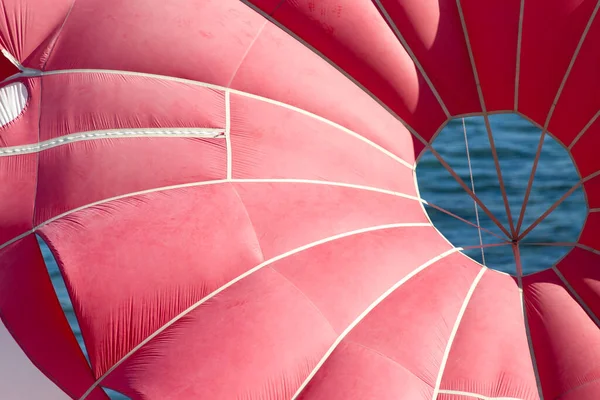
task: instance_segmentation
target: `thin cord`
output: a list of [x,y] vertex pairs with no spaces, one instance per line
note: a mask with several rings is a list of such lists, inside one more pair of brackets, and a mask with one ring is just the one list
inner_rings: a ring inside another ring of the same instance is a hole
[[[475,189],[471,163],[467,134],[465,122],[465,118],[462,118],[462,122],[466,149],[467,158],[469,170],[471,184],[471,188],[475,196]],[[481,226],[479,218],[477,202],[474,201],[474,205],[479,238],[481,248],[482,260],[482,264],[485,265],[486,263],[485,259],[483,243],[482,239]]]

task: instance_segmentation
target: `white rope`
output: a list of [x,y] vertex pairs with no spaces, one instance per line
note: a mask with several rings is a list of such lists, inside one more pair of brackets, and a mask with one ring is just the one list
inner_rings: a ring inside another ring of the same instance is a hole
[[[475,196],[475,191],[474,180],[472,170],[470,155],[468,143],[467,132],[464,118],[462,118],[462,123],[464,135],[469,172],[471,184],[471,188]],[[476,218],[476,223],[477,223],[480,246],[482,258],[482,264],[486,266],[483,243],[482,239],[481,226],[479,218],[477,202],[474,201],[475,214]]]

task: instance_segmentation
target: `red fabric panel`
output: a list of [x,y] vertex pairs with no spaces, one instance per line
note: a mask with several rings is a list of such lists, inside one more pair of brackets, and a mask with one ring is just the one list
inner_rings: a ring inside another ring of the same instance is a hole
[[79,132],[106,129],[129,128],[197,127],[218,128],[225,128],[225,110],[224,93],[213,89],[176,82],[145,77],[95,73],[73,73],[45,76],[43,84],[43,110],[40,125],[42,141],[60,136]]
[[[600,92],[600,78],[597,73],[597,67],[600,63],[600,50],[598,46],[600,39],[600,25],[597,15],[587,34],[565,86],[553,115],[549,128],[550,132],[554,133],[564,144],[569,145],[600,108],[600,98],[594,95],[581,95],[585,93],[591,94]],[[596,2],[591,1],[592,5]]]
[[368,232],[339,239],[317,246],[283,259],[273,264],[273,268],[286,277],[309,298],[330,322],[339,334],[362,312],[383,293],[416,268],[449,249],[449,245],[432,227],[402,227]]
[[38,127],[41,95],[40,92],[41,81],[38,77],[33,79],[20,79],[15,81],[23,83],[26,87],[28,92],[28,100],[24,109],[18,117],[6,125],[0,127],[0,151],[3,147],[16,146],[37,143],[38,139],[39,125]]
[[576,301],[571,296],[558,277],[551,269],[540,273],[528,276],[523,278],[523,287],[532,340],[543,390],[544,398],[555,399],[568,392],[573,391],[586,384],[600,379],[600,347],[596,345],[600,342],[600,330]]
[[516,61],[520,6],[521,0],[461,0],[461,4],[468,29],[469,37],[486,106],[489,111],[514,110],[514,94],[516,71]]
[[[7,58],[3,56],[0,56],[0,81],[5,79],[19,72],[19,69]],[[0,42],[2,39],[0,35],[0,37]]]
[[310,301],[281,275],[267,267],[239,282],[191,312],[183,319],[173,325],[143,347],[112,373],[105,382],[107,386],[112,387],[135,398],[154,399],[172,398],[177,399],[290,399],[297,388],[335,339],[336,335],[323,317]]
[[597,399],[600,392],[600,381],[596,381],[587,383],[583,386],[578,387],[566,393],[561,396],[560,400],[593,400]]
[[52,43],[74,0],[53,0],[50,6],[46,0],[3,0],[0,9],[0,44],[12,55],[26,66],[33,68],[39,68],[43,62],[43,58],[47,55],[46,51]]
[[586,181],[583,186],[585,191],[588,203],[588,208],[600,208],[600,177],[595,177],[590,180]]
[[238,0],[229,0],[190,2],[170,2],[139,0],[90,0],[81,2],[77,0],[46,67],[47,70],[85,68],[113,69],[152,73],[202,81],[227,86],[248,48],[264,22],[263,18]]
[[380,0],[425,70],[452,115],[481,111],[480,103],[458,10],[455,0]]
[[4,157],[0,157],[0,246],[4,243],[25,232],[32,229],[35,195],[37,168],[36,154],[27,154],[23,155]]
[[412,170],[375,148],[335,127],[295,111],[276,105],[243,96],[231,94],[231,129],[233,178],[288,178],[326,180],[371,186],[395,191],[411,195],[416,195]]
[[572,154],[581,175],[584,178],[600,170],[600,161],[597,150],[600,146],[600,117],[590,126],[572,148]]
[[600,226],[600,213],[593,212],[595,213],[589,213],[579,239],[579,243],[600,250],[600,235],[598,235],[598,230]]
[[441,389],[475,393],[491,397],[508,397],[529,400],[538,400],[539,396],[525,330],[521,298],[517,284],[513,277],[494,271],[488,271],[484,275],[475,290],[466,310],[451,349],[441,384]]
[[228,184],[217,184],[148,194],[114,201],[77,212],[44,227],[40,230],[54,251],[72,299],[95,373],[97,378],[125,354],[169,320],[212,291],[260,263],[263,259],[253,228],[235,190]]
[[558,269],[563,275],[567,281],[584,302],[595,315],[600,318],[600,268],[597,267],[600,265],[600,255],[579,248],[575,248],[557,265]]
[[594,7],[597,0],[526,0],[524,9],[519,88],[519,105],[518,110],[541,125],[545,123],[546,117]]
[[460,309],[471,285],[481,267],[466,257],[456,254],[435,263],[399,287],[374,309],[353,329],[329,358],[303,392],[302,399],[402,399],[411,400],[431,398],[447,343]]
[[[93,377],[86,360],[79,347],[57,299],[36,240],[34,235],[30,235],[0,250],[0,315],[3,322],[25,353],[40,370],[67,393],[75,398],[81,396],[93,382]],[[88,398],[92,400],[108,399],[102,390],[95,390]],[[11,360],[2,360],[3,363]]]
[[323,54],[342,70],[360,83],[426,138],[430,138],[446,118],[431,90],[417,69],[410,57],[371,0],[321,0],[317,2],[313,0],[282,1],[272,14],[274,18],[292,32],[310,44]]
[[102,139],[77,142],[48,149],[40,153],[40,172],[36,203],[36,225],[62,213],[87,204],[124,194],[166,186],[226,178],[226,139],[180,138],[136,138]]
[[245,205],[258,237],[264,255],[267,259],[312,242],[349,231],[381,225],[400,223],[429,223],[418,201],[381,193],[344,187],[317,184],[297,183],[236,183],[234,185]]
[[[266,97],[295,106],[326,118],[360,134],[387,149],[410,163],[414,162],[413,140],[411,135],[404,125],[354,83],[300,42],[290,37],[287,33],[268,22],[248,52],[231,84],[232,88]],[[415,139],[415,146],[420,146],[420,142]],[[435,119],[431,113],[428,118]]]

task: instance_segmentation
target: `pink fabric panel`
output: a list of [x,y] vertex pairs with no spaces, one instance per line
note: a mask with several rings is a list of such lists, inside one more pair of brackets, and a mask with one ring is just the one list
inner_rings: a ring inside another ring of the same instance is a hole
[[490,397],[508,397],[529,400],[538,400],[539,396],[525,330],[521,298],[517,283],[513,277],[493,271],[488,271],[484,275],[475,290],[466,310],[451,349],[441,384],[441,389],[481,394]]
[[346,237],[317,246],[278,261],[272,267],[286,277],[309,298],[330,322],[339,334],[380,296],[415,269],[449,249],[448,243],[431,227],[400,227],[363,233]]
[[371,186],[396,191],[410,195],[416,195],[412,170],[379,150],[335,127],[290,109],[243,96],[231,94],[231,129],[233,178],[285,178],[325,180]]
[[368,0],[297,0],[282,2],[272,14],[273,18],[302,39],[310,44],[347,74],[357,81],[425,137],[429,138],[446,118],[437,100],[412,60],[372,1]]
[[305,296],[282,276],[270,268],[266,267],[240,281],[189,313],[139,350],[107,378],[105,384],[135,398],[154,399],[233,399],[237,398],[256,399],[289,399],[337,336],[329,324]]
[[189,79],[227,86],[251,43],[264,23],[264,19],[238,0],[229,0],[190,2],[149,2],[145,0],[93,0],[76,2],[46,67],[47,70],[83,68],[112,69],[151,73]]
[[597,267],[600,265],[600,255],[578,248],[574,248],[558,265],[558,269],[562,274],[571,286],[595,315],[600,319],[600,268]]
[[299,399],[306,400],[359,400],[366,399],[389,400],[428,400],[432,398],[433,388],[393,360],[378,352],[350,341],[343,341],[329,358],[316,376],[302,393]]
[[[67,393],[75,398],[81,396],[93,382],[93,376],[72,332],[57,299],[36,240],[35,235],[30,235],[0,250],[0,317],[20,346],[35,365],[47,376]],[[101,390],[95,390],[88,398],[92,400],[108,399]],[[8,359],[1,362],[10,362]]]
[[263,258],[254,231],[241,202],[233,187],[227,183],[154,193],[116,200],[71,214],[42,228],[41,232],[53,249],[69,290],[95,373],[97,378],[129,351],[166,322],[214,290],[262,262]]
[[36,225],[67,211],[98,201],[134,192],[179,184],[193,183],[226,178],[226,139],[178,138],[153,138],[131,137],[115,139],[100,139],[76,142],[48,149],[40,153],[40,171],[36,205]]
[[0,157],[0,246],[4,243],[23,233],[32,229],[35,195],[37,168],[37,161],[35,153],[23,155],[4,157]]
[[481,111],[480,100],[476,88],[475,81],[456,2],[455,0],[380,0],[383,5],[392,18],[434,85],[452,115],[468,113]]
[[[267,23],[243,60],[230,86],[235,89],[255,94],[295,106],[328,119],[360,134],[387,149],[410,163],[414,162],[413,138],[403,124],[367,94],[358,86],[311,50],[282,30],[271,24]],[[415,146],[421,145],[416,139]],[[431,113],[428,118],[435,119]]]
[[375,307],[342,341],[303,392],[302,399],[431,399],[448,339],[460,309],[471,285],[481,267],[462,255],[454,254],[435,263],[406,282]]
[[11,82],[20,82],[24,84],[28,92],[28,99],[24,109],[17,118],[0,128],[0,152],[2,147],[17,146],[36,143],[38,142],[38,128],[40,105],[41,96],[40,93],[41,80],[37,78],[31,79],[19,79]]
[[595,5],[596,0],[526,0],[524,10],[519,87],[519,110],[539,124],[544,125],[548,113],[570,62]]
[[53,42],[74,0],[55,0],[50,7],[47,0],[3,0],[0,10],[0,45],[27,67],[38,68],[43,64]]
[[40,125],[40,140],[46,140],[69,134],[87,131],[124,128],[175,128],[184,127],[225,128],[225,111],[224,92],[212,89],[178,82],[145,77],[98,73],[70,73],[43,77],[43,110]]
[[564,394],[574,391],[587,384],[600,379],[600,347],[592,344],[600,343],[600,331],[597,326],[569,293],[552,269],[540,273],[528,276],[523,279],[523,287],[532,340],[541,382],[544,398],[553,399],[559,398]]
[[355,230],[389,224],[402,223],[429,223],[418,201],[381,193],[344,187],[319,184],[301,183],[236,183],[234,185],[245,205],[260,242],[265,258],[270,258],[306,244],[332,236]]

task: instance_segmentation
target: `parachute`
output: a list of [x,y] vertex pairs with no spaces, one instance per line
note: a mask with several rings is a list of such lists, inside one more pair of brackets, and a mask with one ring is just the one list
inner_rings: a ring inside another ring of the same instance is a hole
[[[600,2],[593,0],[51,0],[3,0],[0,15],[0,271],[0,398],[5,399],[108,399],[106,388],[133,399],[523,399],[600,399],[600,230],[599,129]],[[531,226],[501,226],[516,257],[514,276],[484,267],[447,241],[431,222],[420,199],[415,172],[416,161],[451,118],[513,111],[536,124],[566,147],[581,177],[576,187],[585,189],[588,215],[579,239],[564,258],[539,273],[524,275],[519,264],[519,243]],[[64,314],[37,242],[45,241],[59,267],[80,331],[76,333]],[[85,352],[76,341],[80,332]]]

